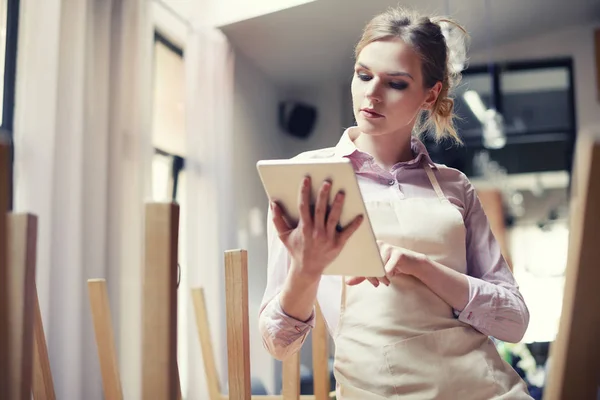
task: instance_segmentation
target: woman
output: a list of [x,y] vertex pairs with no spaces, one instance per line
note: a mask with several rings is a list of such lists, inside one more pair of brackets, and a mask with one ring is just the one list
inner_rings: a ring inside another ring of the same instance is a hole
[[528,310],[495,240],[474,189],[464,174],[454,169],[433,163],[417,134],[430,127],[438,139],[446,137],[460,141],[452,125],[453,102],[449,97],[450,88],[459,80],[451,65],[452,54],[440,27],[443,22],[465,30],[448,19],[423,17],[400,9],[393,9],[374,18],[366,27],[356,50],[355,74],[352,83],[353,105],[357,126],[347,129],[336,147],[300,154],[300,158],[347,157],[352,161],[385,264],[387,274],[385,278],[321,276],[322,271],[336,256],[361,222],[360,216],[339,233],[336,228],[343,202],[343,193],[337,193],[328,212],[330,183],[324,182],[317,194],[314,215],[309,212],[310,184],[308,177],[299,189],[301,218],[297,226],[289,226],[280,207],[273,202],[270,209],[268,282],[260,312],[260,328],[265,346],[275,358],[282,359],[298,351],[314,323],[314,303],[318,301],[336,347],[334,367],[338,398],[355,400],[402,398],[419,399],[530,399],[524,383],[511,367],[500,358],[489,335],[508,342],[518,342],[524,334],[529,320]]

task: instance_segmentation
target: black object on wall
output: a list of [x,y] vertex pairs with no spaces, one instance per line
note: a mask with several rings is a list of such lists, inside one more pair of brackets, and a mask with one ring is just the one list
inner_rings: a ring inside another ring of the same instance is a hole
[[315,107],[307,104],[291,101],[285,101],[279,103],[279,125],[283,131],[293,136],[300,138],[307,138],[313,132],[317,117],[317,111]]

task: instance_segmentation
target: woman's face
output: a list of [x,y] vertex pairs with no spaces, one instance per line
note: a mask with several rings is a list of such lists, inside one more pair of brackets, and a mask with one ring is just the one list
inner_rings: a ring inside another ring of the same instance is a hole
[[351,87],[354,113],[357,123],[362,133],[372,135],[380,135],[404,131],[411,132],[420,110],[431,106],[435,101],[442,84],[437,84],[431,89],[424,88],[420,58],[409,45],[398,39],[372,42],[363,48],[358,57]]

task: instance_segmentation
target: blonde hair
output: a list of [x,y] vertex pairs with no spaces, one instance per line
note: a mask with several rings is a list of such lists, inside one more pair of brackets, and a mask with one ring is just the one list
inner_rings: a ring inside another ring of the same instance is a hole
[[[438,81],[442,83],[442,88],[431,110],[423,110],[415,125],[414,131],[418,134],[433,130],[436,142],[448,137],[459,143],[462,142],[454,126],[454,102],[450,95],[451,91],[460,81],[462,67],[466,61],[466,43],[468,35],[465,29],[451,18],[443,17],[428,17],[403,8],[392,8],[374,17],[365,27],[361,38],[355,48],[355,55],[357,59],[363,48],[372,42],[397,38],[411,46],[421,58],[424,86],[428,89],[434,86]],[[453,35],[454,27],[460,31],[458,36]]]

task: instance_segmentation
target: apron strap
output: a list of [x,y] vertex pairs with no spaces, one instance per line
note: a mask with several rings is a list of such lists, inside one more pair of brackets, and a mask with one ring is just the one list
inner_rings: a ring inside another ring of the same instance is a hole
[[433,187],[439,199],[443,201],[447,200],[435,175],[430,165],[426,163],[425,162],[424,168]]
[[346,305],[346,285],[347,287],[346,281],[346,277],[344,276],[342,276],[342,284],[341,301],[341,305],[340,309],[341,313],[340,316],[345,311]]

